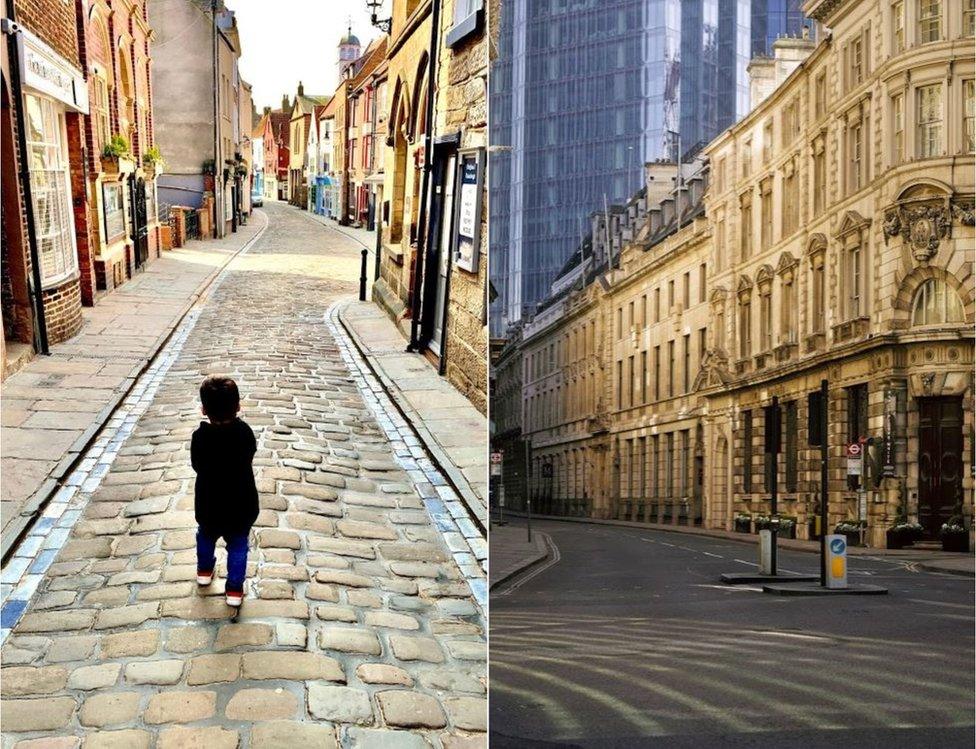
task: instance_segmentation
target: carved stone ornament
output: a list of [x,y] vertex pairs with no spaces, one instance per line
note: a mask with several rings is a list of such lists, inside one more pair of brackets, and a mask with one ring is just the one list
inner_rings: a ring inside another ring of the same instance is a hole
[[953,217],[962,225],[971,226],[975,223],[972,203],[958,202],[947,197],[919,202],[912,201],[893,206],[884,213],[883,232],[886,243],[891,238],[898,236],[909,246],[916,261],[920,263],[925,263],[935,256],[943,239],[951,237]]

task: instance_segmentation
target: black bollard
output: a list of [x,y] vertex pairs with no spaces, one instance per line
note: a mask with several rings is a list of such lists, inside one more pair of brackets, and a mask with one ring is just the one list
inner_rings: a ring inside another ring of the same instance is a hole
[[361,273],[360,278],[359,301],[366,301],[367,269],[367,263],[368,251],[365,247],[361,252]]

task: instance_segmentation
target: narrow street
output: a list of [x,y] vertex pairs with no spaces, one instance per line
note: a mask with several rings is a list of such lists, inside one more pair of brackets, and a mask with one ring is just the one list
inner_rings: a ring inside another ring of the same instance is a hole
[[[397,411],[375,392],[334,314],[334,303],[357,293],[361,245],[284,204],[268,203],[269,226],[252,247],[232,262],[189,315],[20,546],[19,557],[31,560],[3,607],[3,749],[40,737],[81,737],[43,746],[72,747],[404,747],[457,749],[483,745],[485,726],[485,613],[478,601],[478,568],[444,505],[448,491]],[[237,622],[223,600],[224,551],[218,550],[218,575],[210,589],[196,588],[192,475],[188,442],[201,417],[197,391],[205,374],[227,374],[239,382],[243,417],[257,432],[255,467],[262,510],[251,538],[247,594]]]
[[[879,583],[889,588],[889,596],[788,598],[763,594],[758,587],[721,585],[720,573],[754,570],[754,546],[719,539],[642,529],[540,521],[533,523],[533,532],[546,534],[558,551],[546,562],[491,591],[492,657],[491,747],[803,747],[970,747],[973,734],[973,589],[972,578],[915,571],[899,562],[849,557],[851,581]],[[808,553],[780,551],[781,570],[816,573],[819,557]],[[511,524],[524,532],[523,520]]]

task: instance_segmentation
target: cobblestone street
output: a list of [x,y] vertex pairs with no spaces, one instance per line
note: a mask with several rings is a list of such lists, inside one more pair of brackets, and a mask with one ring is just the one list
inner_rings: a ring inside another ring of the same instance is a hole
[[[266,206],[270,225],[249,251],[233,260],[161,352],[4,569],[2,708],[5,749],[140,747],[346,747],[463,749],[487,745],[484,541],[474,538],[459,501],[344,336],[333,305],[357,291],[360,244],[279,203]],[[251,538],[246,598],[236,622],[223,596],[224,556],[221,542],[214,585],[200,590],[196,584],[192,473],[188,442],[201,417],[197,392],[204,376],[218,373],[232,376],[242,389],[242,416],[256,431],[258,450],[254,460],[261,510]]]

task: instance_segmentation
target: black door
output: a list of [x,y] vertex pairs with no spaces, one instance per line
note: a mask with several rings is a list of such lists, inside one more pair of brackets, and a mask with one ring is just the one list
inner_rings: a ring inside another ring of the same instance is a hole
[[141,268],[148,259],[148,232],[146,206],[146,188],[144,178],[129,177],[130,195],[131,232],[130,236],[133,243],[134,253],[134,264],[136,269]]
[[963,424],[962,401],[958,398],[928,398],[919,400],[919,501],[918,505],[919,521],[928,537],[937,538],[941,525],[949,519],[957,503],[961,500],[962,484],[962,466]]

